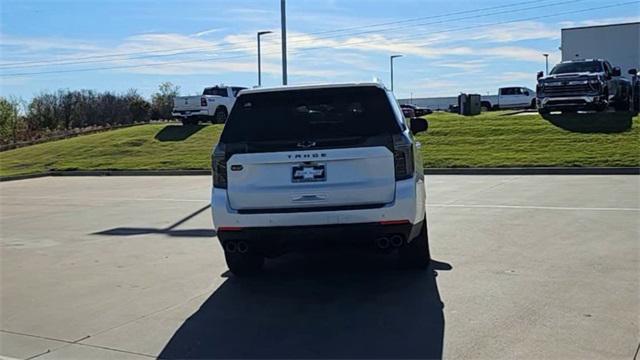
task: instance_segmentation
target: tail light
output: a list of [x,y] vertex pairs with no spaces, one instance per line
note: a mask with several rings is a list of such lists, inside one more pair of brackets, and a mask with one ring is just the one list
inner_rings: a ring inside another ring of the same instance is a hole
[[401,180],[410,178],[413,176],[414,168],[414,160],[413,147],[411,142],[405,135],[401,134],[393,136],[394,152],[395,180]]
[[201,97],[201,106],[206,107],[207,105],[207,99],[205,97]]
[[223,144],[218,144],[215,149],[212,155],[212,164],[213,186],[216,188],[220,188],[227,189],[227,161],[225,149]]

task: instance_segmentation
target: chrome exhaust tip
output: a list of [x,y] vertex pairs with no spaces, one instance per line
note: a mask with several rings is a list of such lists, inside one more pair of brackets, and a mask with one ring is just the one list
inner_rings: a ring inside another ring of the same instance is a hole
[[249,245],[244,241],[238,241],[236,247],[237,252],[240,253],[244,254],[248,252],[249,250]]
[[229,253],[233,253],[236,252],[237,249],[237,245],[235,241],[227,241],[226,243],[225,241],[224,247],[225,251]]
[[393,247],[398,247],[402,246],[404,242],[404,238],[400,235],[394,235],[390,238],[390,242]]
[[376,246],[380,249],[386,249],[390,246],[390,242],[388,238],[386,237],[382,237],[377,239],[376,238],[375,244],[376,242]]

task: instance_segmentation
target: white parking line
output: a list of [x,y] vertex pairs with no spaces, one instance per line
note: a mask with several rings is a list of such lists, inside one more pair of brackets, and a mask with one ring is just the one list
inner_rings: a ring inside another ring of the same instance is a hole
[[477,205],[455,204],[427,204],[427,207],[442,207],[465,208],[485,208],[508,209],[528,209],[551,210],[562,210],[575,211],[579,210],[592,211],[625,211],[640,212],[640,208],[607,208],[585,207],[562,207],[548,206],[504,205]]
[[85,198],[63,197],[39,196],[18,196],[2,195],[0,199],[17,199],[40,200],[59,200],[80,201],[84,201],[88,200],[95,201],[157,201],[180,202],[197,202],[201,203],[211,201],[207,198],[199,199],[184,199],[162,198],[115,198],[117,197],[101,198],[91,197]]

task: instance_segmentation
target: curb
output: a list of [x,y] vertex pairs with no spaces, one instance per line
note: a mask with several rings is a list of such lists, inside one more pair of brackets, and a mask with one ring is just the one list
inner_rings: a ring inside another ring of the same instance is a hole
[[640,167],[519,167],[515,168],[425,168],[424,173],[427,175],[640,175]]
[[[518,168],[427,168],[423,171],[425,175],[640,175],[640,167],[522,167]],[[0,182],[30,179],[49,176],[193,176],[210,175],[212,170],[202,169],[197,169],[193,170],[86,170],[76,171],[72,170],[64,171],[58,171],[54,170],[46,172],[22,175],[4,176],[0,177]]]

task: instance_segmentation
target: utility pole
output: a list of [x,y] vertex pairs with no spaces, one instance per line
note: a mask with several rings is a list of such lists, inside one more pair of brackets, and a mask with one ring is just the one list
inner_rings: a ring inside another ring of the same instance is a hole
[[390,58],[390,70],[391,80],[390,78],[391,92],[395,91],[394,90],[394,65],[393,67],[394,62],[394,58],[402,57],[404,55],[391,55]]
[[283,85],[287,85],[288,81],[287,80],[287,47],[286,24],[286,0],[281,0],[281,24],[282,58],[282,81]]
[[545,75],[548,75],[549,72],[548,59],[549,54],[547,53],[543,53],[543,55],[545,58],[545,65],[546,63],[545,67],[546,71],[545,70]]
[[258,73],[258,87],[262,86],[261,85],[261,48],[260,37],[263,35],[268,34],[273,32],[271,31],[261,31],[257,33],[257,53]]

